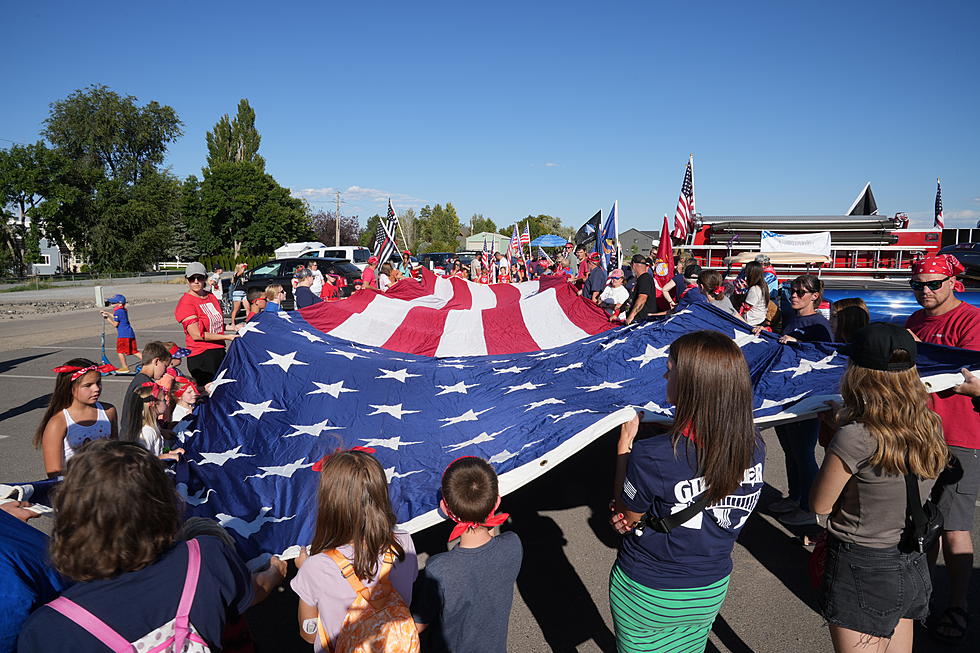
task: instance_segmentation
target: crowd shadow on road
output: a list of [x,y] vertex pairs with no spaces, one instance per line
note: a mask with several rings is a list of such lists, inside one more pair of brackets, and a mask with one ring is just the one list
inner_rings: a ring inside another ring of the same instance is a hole
[[43,357],[48,356],[55,352],[48,352],[19,358],[0,361],[0,375],[16,368],[21,364]]
[[52,395],[50,393],[35,398],[18,406],[9,409],[0,414],[0,422],[28,413],[37,409],[45,409],[49,404]]

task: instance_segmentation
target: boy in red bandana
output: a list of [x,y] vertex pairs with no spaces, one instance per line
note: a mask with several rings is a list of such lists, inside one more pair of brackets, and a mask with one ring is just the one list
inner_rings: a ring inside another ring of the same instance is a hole
[[508,519],[507,513],[495,514],[500,502],[497,477],[489,463],[477,457],[464,457],[452,462],[443,474],[441,510],[457,524],[449,539],[459,538],[459,545],[452,550],[430,557],[416,584],[411,609],[427,651],[444,651],[464,653],[478,651],[506,653],[507,649],[507,633],[514,586],[520,569],[523,551],[519,536],[510,530],[494,537],[492,529]]
[[[962,468],[962,478],[942,487],[939,506],[944,518],[942,545],[945,564],[949,575],[949,606],[932,625],[929,633],[944,643],[953,644],[963,641],[969,622],[967,596],[973,564],[973,545],[971,537],[976,500],[980,486],[980,413],[974,400],[965,394],[959,394],[958,388],[931,394],[931,407],[942,419],[945,438],[951,454]],[[925,257],[913,265],[910,284],[917,301],[922,307],[908,318],[906,326],[920,341],[980,351],[980,309],[958,299],[954,293],[963,290],[963,285],[955,278],[965,270],[955,257],[948,255]]]

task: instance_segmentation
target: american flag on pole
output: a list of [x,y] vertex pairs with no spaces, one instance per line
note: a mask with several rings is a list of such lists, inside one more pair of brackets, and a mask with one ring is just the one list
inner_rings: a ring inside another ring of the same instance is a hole
[[484,237],[483,244],[483,249],[480,257],[481,265],[481,269],[485,272],[489,269],[489,265],[490,255],[488,242],[486,237]]
[[525,222],[524,228],[521,234],[520,241],[521,245],[529,245],[531,240],[529,229],[529,224]]
[[[184,497],[188,515],[215,519],[229,530],[243,559],[254,560],[270,553],[292,558],[311,540],[316,514],[317,462],[338,447],[371,446],[387,477],[389,494],[398,523],[412,533],[443,520],[438,512],[440,477],[448,463],[464,454],[486,458],[500,477],[500,493],[506,495],[548,471],[596,439],[644,410],[644,419],[669,420],[674,413],[666,398],[666,370],[669,344],[682,334],[704,329],[726,333],[743,350],[754,384],[754,415],[760,427],[804,418],[826,408],[825,400],[836,399],[839,378],[849,364],[840,344],[799,342],[787,347],[765,332],[755,337],[744,322],[707,305],[694,304],[666,319],[618,327],[547,350],[515,354],[436,358],[400,353],[323,333],[298,312],[262,313],[249,322],[229,348],[207,402],[195,408],[196,424],[182,434],[186,454],[175,466],[177,489]],[[917,363],[920,374],[937,392],[963,380],[958,368],[980,369],[980,353],[921,343]]]
[[388,213],[386,218],[379,221],[375,239],[373,255],[378,258],[379,264],[383,264],[389,261],[396,249],[396,244],[394,236],[394,232],[397,222],[397,218],[389,198],[388,207]]
[[512,253],[517,254],[521,249],[521,239],[519,234],[516,222],[513,228],[512,237],[509,246],[508,259],[510,255]]
[[693,156],[692,154],[686,167],[684,178],[674,218],[674,229],[672,233],[673,237],[680,239],[685,239],[688,235],[693,225],[693,218],[695,211],[695,202],[693,182]]
[[940,229],[944,228],[943,210],[941,192],[941,183],[939,178],[937,178],[937,190],[935,202],[934,227]]

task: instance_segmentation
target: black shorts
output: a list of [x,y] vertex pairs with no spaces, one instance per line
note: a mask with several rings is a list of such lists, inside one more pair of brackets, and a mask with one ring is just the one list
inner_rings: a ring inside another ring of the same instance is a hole
[[832,536],[828,536],[823,598],[821,608],[823,616],[829,624],[849,629],[875,637],[891,638],[900,619],[924,620],[927,616],[932,587],[926,555],[922,553],[902,554],[895,547],[880,549],[846,543]]
[[956,446],[948,446],[949,452],[955,459],[955,464],[936,481],[939,489],[938,507],[943,515],[945,531],[971,531],[973,526],[977,497],[980,492],[980,450]]
[[214,378],[223,361],[225,354],[225,348],[218,348],[208,349],[199,354],[187,358],[188,369],[198,387],[203,389],[203,386],[211,382]]

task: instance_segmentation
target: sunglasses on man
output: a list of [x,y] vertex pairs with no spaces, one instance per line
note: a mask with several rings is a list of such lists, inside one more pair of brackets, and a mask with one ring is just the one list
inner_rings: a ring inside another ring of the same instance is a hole
[[193,282],[197,282],[202,283],[206,281],[206,277],[203,275],[194,275],[190,277],[189,276],[188,281]]
[[913,291],[922,291],[925,287],[932,291],[936,291],[940,289],[944,283],[953,277],[948,276],[942,279],[922,282],[924,281],[909,280],[909,285]]

